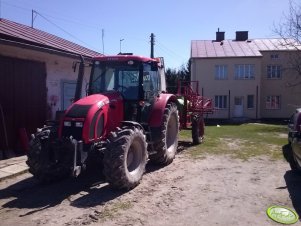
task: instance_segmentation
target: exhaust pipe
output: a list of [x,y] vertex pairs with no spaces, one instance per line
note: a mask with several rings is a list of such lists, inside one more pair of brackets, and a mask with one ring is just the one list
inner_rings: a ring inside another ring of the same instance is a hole
[[78,75],[76,87],[74,99],[74,102],[78,101],[81,97],[82,90],[82,86],[84,74],[84,59],[82,55],[79,55],[81,62],[80,62]]

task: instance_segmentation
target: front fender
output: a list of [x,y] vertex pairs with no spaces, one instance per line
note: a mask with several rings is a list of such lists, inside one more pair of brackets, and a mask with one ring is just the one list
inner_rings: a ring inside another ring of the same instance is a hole
[[149,121],[149,126],[152,127],[159,127],[161,124],[162,126],[163,117],[165,108],[168,102],[175,102],[176,104],[177,99],[175,95],[171,94],[167,94],[163,93],[164,94],[160,94],[160,95],[154,102],[150,116]]

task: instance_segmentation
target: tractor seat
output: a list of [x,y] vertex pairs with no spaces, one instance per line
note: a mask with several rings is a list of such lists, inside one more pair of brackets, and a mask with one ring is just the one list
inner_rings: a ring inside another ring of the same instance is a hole
[[137,100],[138,98],[138,86],[129,86],[123,93],[124,98],[128,100]]

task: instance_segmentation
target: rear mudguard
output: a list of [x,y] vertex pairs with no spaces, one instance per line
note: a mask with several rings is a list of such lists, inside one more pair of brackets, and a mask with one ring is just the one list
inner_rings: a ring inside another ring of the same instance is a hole
[[152,127],[159,127],[162,125],[164,112],[166,106],[168,102],[173,102],[177,104],[178,105],[177,99],[175,95],[162,93],[154,102],[154,104],[150,115],[149,122],[149,126]]

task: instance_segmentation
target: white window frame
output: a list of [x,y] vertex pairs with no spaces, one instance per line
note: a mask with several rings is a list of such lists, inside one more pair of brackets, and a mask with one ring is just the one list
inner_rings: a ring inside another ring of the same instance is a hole
[[251,80],[255,79],[255,65],[253,64],[236,64],[235,67],[235,79],[241,80],[239,79],[246,80]]
[[281,99],[280,95],[268,95],[267,97],[266,95],[265,108],[271,110],[276,110],[281,109]]
[[280,65],[267,65],[267,79],[281,79],[282,75],[282,66]]
[[228,78],[228,66],[226,65],[215,65],[215,79],[218,80],[227,80]]
[[222,109],[227,109],[228,101],[227,95],[215,95],[215,108]]

